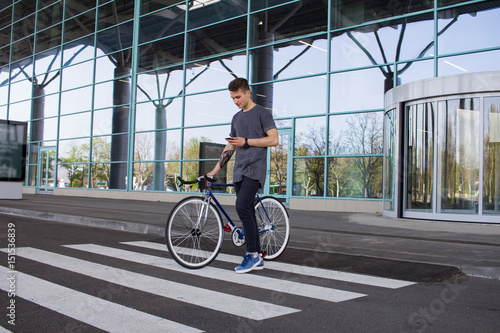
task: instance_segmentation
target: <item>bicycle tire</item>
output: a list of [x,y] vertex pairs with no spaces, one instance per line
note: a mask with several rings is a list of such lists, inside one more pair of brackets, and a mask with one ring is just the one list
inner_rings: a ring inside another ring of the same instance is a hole
[[288,212],[282,203],[277,199],[270,196],[265,196],[256,201],[255,206],[255,210],[256,218],[259,229],[261,251],[266,253],[264,259],[269,260],[275,259],[281,255],[285,249],[288,243],[290,235],[290,225]]
[[[166,243],[168,250],[175,261],[186,268],[195,269],[204,267],[210,264],[217,256],[221,249],[223,241],[223,228],[222,219],[219,212],[213,203],[210,203],[207,211],[207,203],[200,197],[189,197],[182,200],[173,208],[167,221],[165,233]],[[207,220],[203,222],[205,215]]]

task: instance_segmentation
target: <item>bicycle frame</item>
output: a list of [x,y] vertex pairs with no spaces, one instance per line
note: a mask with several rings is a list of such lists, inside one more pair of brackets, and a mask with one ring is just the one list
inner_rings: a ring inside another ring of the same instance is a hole
[[214,183],[208,182],[208,186],[206,191],[205,194],[207,205],[209,205],[212,198],[218,208],[224,215],[229,223],[230,231],[232,232],[236,229],[238,234],[238,238],[240,239],[244,239],[244,234],[242,230],[235,225],[235,224],[227,213],[223,207],[216,198],[211,189],[212,186],[230,187],[234,187],[234,184],[224,184]]
[[[236,229],[239,239],[244,239],[244,230],[237,227],[231,218],[220,203],[216,198],[211,189],[212,186],[229,187],[234,187],[234,184],[220,183],[214,183],[208,182],[207,190],[205,191],[205,195],[207,199],[207,205],[209,205],[212,198],[218,208],[223,214],[226,218],[229,224],[230,231],[232,232]],[[260,197],[257,193],[255,198],[261,203]],[[268,220],[270,220],[267,212],[263,206],[263,208],[265,213]],[[259,231],[259,235],[267,230],[263,229]],[[271,228],[274,229],[274,224]]]

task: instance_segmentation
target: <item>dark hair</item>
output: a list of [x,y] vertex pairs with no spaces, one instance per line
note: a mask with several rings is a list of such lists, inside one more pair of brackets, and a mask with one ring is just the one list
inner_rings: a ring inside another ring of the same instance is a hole
[[247,80],[243,78],[236,78],[229,83],[228,86],[229,91],[235,92],[239,90],[240,89],[244,92],[250,90],[249,85]]

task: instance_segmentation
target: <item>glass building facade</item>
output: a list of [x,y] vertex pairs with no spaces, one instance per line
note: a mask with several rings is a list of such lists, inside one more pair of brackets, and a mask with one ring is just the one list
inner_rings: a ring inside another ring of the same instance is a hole
[[[96,0],[23,0],[0,2],[0,119],[28,122],[28,160],[25,189],[36,192],[81,190],[105,192],[152,193],[178,193],[175,177],[193,178],[211,169],[218,159],[236,109],[227,92],[227,83],[235,77],[246,77],[250,81],[254,100],[272,112],[279,130],[280,146],[269,150],[268,181],[263,191],[284,198],[292,208],[336,210],[381,211],[390,197],[384,176],[384,148],[392,139],[385,116],[384,94],[392,88],[410,82],[461,73],[500,70],[500,37],[494,28],[500,13],[500,1],[431,0],[427,1],[281,0],[215,0],[181,1],[159,0],[116,1]],[[425,115],[451,106],[438,104],[412,106],[418,123],[436,127]],[[232,176],[230,166],[220,175],[230,183]],[[434,142],[432,138],[420,139],[425,146]],[[477,105],[474,99],[466,101],[471,109]]]

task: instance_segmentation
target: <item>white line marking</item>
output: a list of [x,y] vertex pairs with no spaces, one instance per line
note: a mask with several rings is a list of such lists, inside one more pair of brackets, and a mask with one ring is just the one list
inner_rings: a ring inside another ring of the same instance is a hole
[[233,272],[228,274],[228,270],[212,267],[206,267],[201,270],[195,270],[184,268],[171,259],[128,251],[92,244],[80,244],[78,245],[65,245],[65,247],[71,248],[120,259],[181,272],[197,276],[236,283],[268,290],[285,293],[332,302],[340,302],[366,296],[367,295],[363,294],[296,282],[266,277],[253,274],[237,275]]
[[[40,262],[48,265],[64,269],[120,285],[187,303],[222,312],[255,320],[261,320],[294,313],[300,310],[244,298],[204,289],[124,270],[42,250],[27,247],[25,248],[16,248],[16,255]],[[6,248],[1,251],[6,252]]]
[[[265,267],[271,269],[285,272],[305,275],[322,278],[347,282],[367,285],[392,289],[396,289],[416,284],[417,283],[413,282],[387,278],[377,277],[367,275],[351,273],[312,267],[296,265],[271,261],[266,261]],[[168,252],[166,245],[162,244],[144,241],[138,241],[134,242],[121,242],[123,244],[141,247]],[[216,260],[238,264],[241,262],[241,257],[219,253]]]
[[15,273],[16,283],[16,297],[20,297],[37,304],[100,329],[111,332],[139,332],[147,328],[147,332],[203,332],[199,330],[159,317],[117,304],[50,282],[19,272],[13,272],[4,267],[0,266],[0,288],[6,291],[9,290],[9,282],[5,277]]

